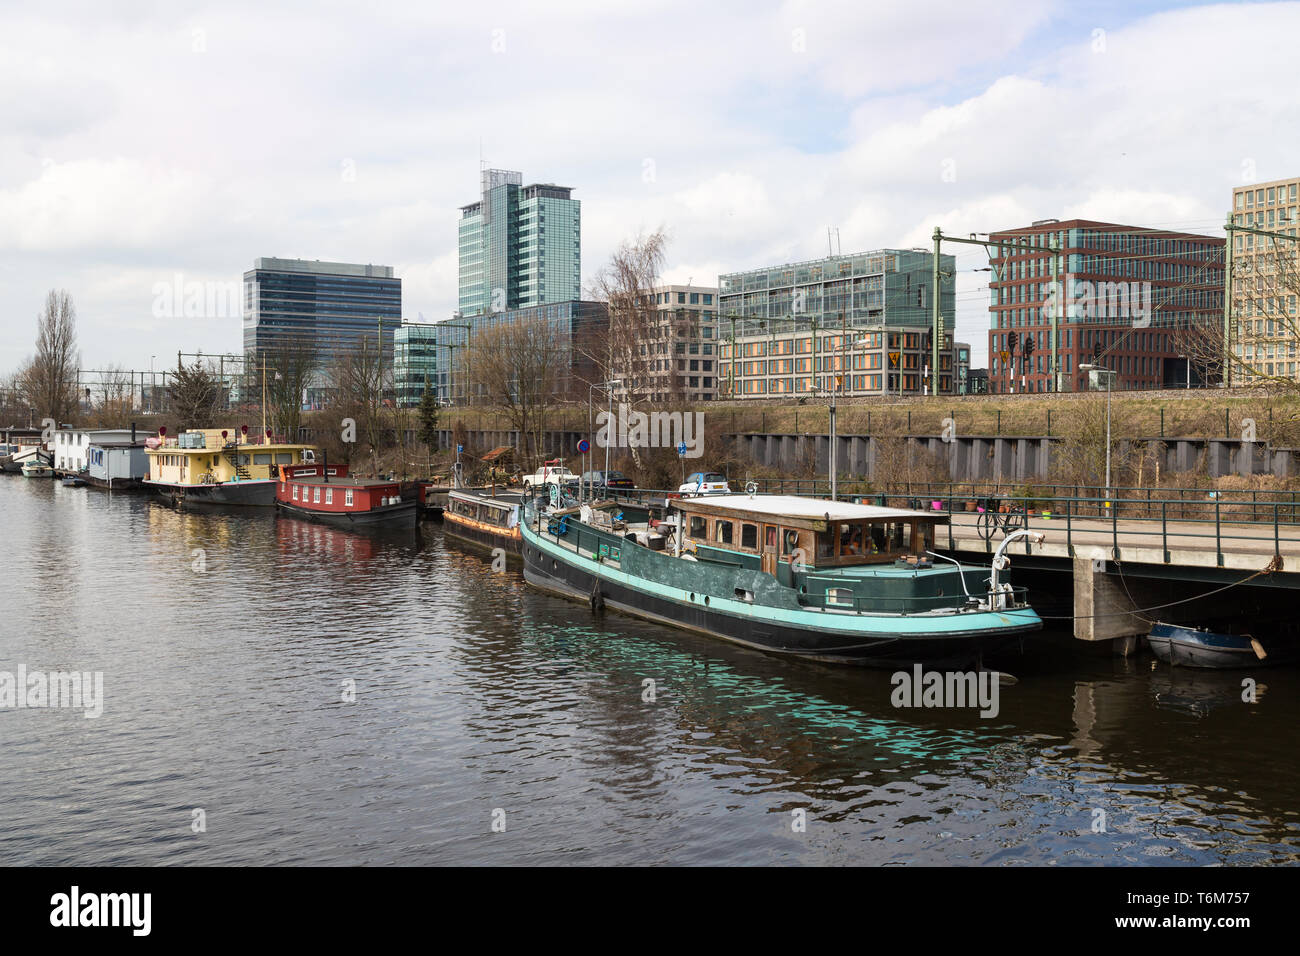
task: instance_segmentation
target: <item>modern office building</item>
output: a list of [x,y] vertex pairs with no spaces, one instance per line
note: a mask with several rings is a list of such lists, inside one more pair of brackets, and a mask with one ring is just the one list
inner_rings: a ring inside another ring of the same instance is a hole
[[462,207],[459,225],[459,312],[468,316],[507,311],[581,299],[580,253],[580,201],[572,198],[572,188],[538,183],[525,186],[520,172],[489,169],[482,171],[480,200]]
[[404,323],[393,332],[393,383],[396,402],[399,407],[417,407],[421,402],[427,386],[437,397],[445,396],[447,386],[447,370],[438,366],[438,344],[440,339],[446,341],[451,329],[437,324]]
[[628,345],[635,350],[632,369],[619,367],[610,371],[624,380],[624,386],[616,392],[621,401],[635,397],[657,402],[696,402],[713,400],[717,395],[718,371],[718,288],[689,285],[663,285],[652,290],[646,309],[647,318],[639,323],[636,336],[639,341]]
[[[735,347],[739,356],[733,377],[730,358],[732,343],[724,338],[719,347],[722,382],[719,396],[739,399],[790,399],[818,390],[824,397],[833,391],[839,397],[928,395],[928,368],[932,358],[929,326],[862,326],[847,332],[788,328],[763,336],[737,337]],[[953,342],[951,333],[945,333],[939,356],[940,394],[953,394],[953,374],[961,350],[970,351],[967,344]]]
[[[845,397],[894,394],[914,395],[932,392],[929,339],[933,318],[933,255],[932,251],[888,249],[725,274],[719,277],[719,398],[750,399],[796,396],[819,388]],[[957,386],[953,330],[955,326],[955,257],[940,255],[939,303],[944,329],[937,380],[940,394],[952,394]]]
[[586,401],[588,385],[603,378],[599,373],[599,353],[609,327],[608,309],[604,302],[574,300],[486,314],[466,315],[457,314],[449,321],[434,324],[433,362],[440,399],[459,405],[496,401],[493,396],[485,395],[481,386],[475,384],[474,365],[476,349],[483,347],[482,337],[491,330],[506,325],[540,322],[549,326],[552,337],[549,347],[562,372],[556,390],[557,398]]
[[[1300,259],[1297,240],[1237,232],[1233,235],[1233,279],[1231,347],[1238,360],[1233,363],[1232,384],[1247,384],[1270,378],[1296,379],[1300,373],[1297,367],[1297,334],[1300,330],[1297,299],[1300,294]],[[1296,238],[1300,223],[1300,176],[1282,180],[1234,188],[1231,213],[1234,224]]]
[[[992,233],[990,240],[1023,242],[1023,248],[991,250],[989,361],[989,391],[996,394],[1054,391],[1051,301],[1060,300],[1056,350],[1062,391],[1087,388],[1087,375],[1078,368],[1080,363],[1096,364],[1116,372],[1115,389],[1145,389],[1184,385],[1188,372],[1187,345],[1179,333],[1192,326],[1222,322],[1223,238],[1081,219],[1063,222],[1049,218],[1021,228]],[[1058,250],[1059,294],[1052,296],[1052,243]],[[1025,342],[1033,343],[1026,355]]]
[[377,339],[382,343],[385,364],[391,362],[393,333],[401,321],[401,279],[395,277],[391,266],[258,257],[252,270],[244,274],[244,351],[255,364],[283,349],[292,350],[308,342],[318,371],[308,391],[327,391],[337,362],[366,343],[373,350]]

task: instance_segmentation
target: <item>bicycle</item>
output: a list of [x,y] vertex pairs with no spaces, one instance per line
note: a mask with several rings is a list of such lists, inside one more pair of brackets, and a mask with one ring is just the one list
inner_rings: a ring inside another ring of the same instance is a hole
[[980,503],[981,513],[977,523],[979,531],[985,541],[991,541],[996,531],[1001,530],[1004,536],[1020,529],[1028,527],[1028,514],[1024,503],[1017,503],[1007,499],[984,498]]

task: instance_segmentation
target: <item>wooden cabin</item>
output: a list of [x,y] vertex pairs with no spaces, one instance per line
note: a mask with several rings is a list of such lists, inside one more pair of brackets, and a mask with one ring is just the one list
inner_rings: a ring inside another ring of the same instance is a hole
[[946,515],[779,495],[731,495],[673,499],[670,505],[681,514],[683,550],[693,551],[698,559],[754,567],[778,576],[778,565],[801,565],[811,570],[888,563],[912,556],[920,557],[934,548],[936,527],[949,521]]

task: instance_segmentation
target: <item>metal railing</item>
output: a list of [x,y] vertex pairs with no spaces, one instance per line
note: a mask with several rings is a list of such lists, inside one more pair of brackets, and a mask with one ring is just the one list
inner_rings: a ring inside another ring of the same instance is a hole
[[[961,521],[966,514],[974,518],[993,501],[996,507],[1024,507],[1029,529],[1050,533],[1063,532],[1068,555],[1087,554],[1104,545],[1109,558],[1119,559],[1123,548],[1159,549],[1166,564],[1174,564],[1173,551],[1213,551],[1218,566],[1224,567],[1226,553],[1246,553],[1269,557],[1285,554],[1300,556],[1300,501],[1295,493],[1258,491],[1235,499],[1209,489],[1113,489],[1108,499],[1102,490],[1077,486],[1035,486],[1035,494],[990,494],[986,483],[898,483],[892,490],[840,493],[840,500],[919,511],[951,519],[938,531],[936,545],[955,551],[965,528],[978,535],[975,524]],[[754,479],[761,493],[799,494],[810,497],[829,497],[829,483],[803,479]],[[637,488],[617,497],[647,503],[662,499],[677,492]],[[1042,489],[1098,491],[1097,495],[1042,495]],[[1000,530],[984,541],[982,550],[992,553],[1002,538]]]

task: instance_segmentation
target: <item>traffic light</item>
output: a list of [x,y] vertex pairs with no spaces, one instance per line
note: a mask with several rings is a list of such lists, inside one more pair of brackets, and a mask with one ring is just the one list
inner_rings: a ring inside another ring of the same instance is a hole
[[1032,370],[1032,357],[1036,348],[1035,337],[1032,333],[1027,333],[1024,338],[1022,347],[1023,365],[1024,370],[1028,371]]
[[1015,356],[1018,346],[1018,334],[1014,331],[1009,331],[1007,338],[1007,349],[1011,355]]

